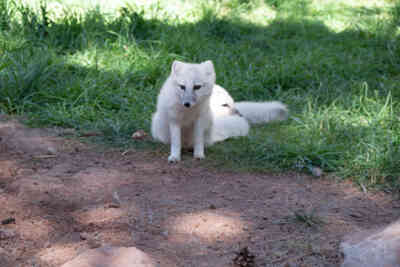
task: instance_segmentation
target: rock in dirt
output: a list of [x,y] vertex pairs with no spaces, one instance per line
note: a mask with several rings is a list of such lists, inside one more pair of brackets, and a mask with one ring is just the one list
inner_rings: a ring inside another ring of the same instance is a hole
[[351,236],[341,244],[341,248],[344,255],[344,261],[341,267],[391,267],[400,266],[400,220],[394,223],[381,230],[368,233],[356,233]]
[[79,255],[77,257],[61,266],[62,267],[156,267],[155,262],[146,254],[138,249],[134,247],[122,247],[105,246],[95,249],[91,249],[86,251]]

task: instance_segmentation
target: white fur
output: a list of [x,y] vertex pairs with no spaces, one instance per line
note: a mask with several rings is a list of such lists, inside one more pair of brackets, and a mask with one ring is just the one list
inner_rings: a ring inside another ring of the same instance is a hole
[[247,136],[249,131],[250,126],[246,119],[241,116],[237,115],[232,115],[228,116],[220,117],[215,119],[211,133],[211,140],[210,144],[211,144],[225,140],[231,137]]
[[244,136],[248,135],[249,129],[249,122],[254,123],[268,122],[272,120],[281,120],[287,118],[287,109],[281,102],[265,102],[261,103],[249,102],[242,102],[236,103],[225,89],[215,84],[215,74],[214,67],[211,61],[196,64],[174,61],[171,68],[171,73],[160,90],[157,101],[157,109],[152,118],[152,125],[151,130],[153,138],[171,146],[170,154],[168,158],[169,163],[181,160],[181,147],[192,147],[194,151],[194,157],[200,159],[204,158],[204,147],[231,137]]
[[210,101],[211,109],[214,117],[220,117],[224,116],[231,115],[233,106],[234,106],[234,101],[233,99],[226,90],[218,85],[214,85],[213,90],[213,92]]
[[236,102],[234,106],[250,123],[255,124],[265,123],[276,120],[283,120],[287,119],[288,113],[286,106],[280,102],[276,101],[268,102],[248,102],[242,101],[244,102]]

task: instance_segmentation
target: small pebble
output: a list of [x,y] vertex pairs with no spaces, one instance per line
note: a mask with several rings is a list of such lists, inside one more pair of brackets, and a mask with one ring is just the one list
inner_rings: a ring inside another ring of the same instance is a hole
[[147,137],[147,133],[143,130],[139,130],[135,132],[134,132],[131,137],[133,138],[131,139],[142,139],[146,137]]
[[311,172],[313,176],[320,177],[323,173],[322,169],[318,167],[312,167]]
[[57,149],[55,147],[51,146],[50,145],[47,149],[47,152],[53,155],[55,155],[57,153]]

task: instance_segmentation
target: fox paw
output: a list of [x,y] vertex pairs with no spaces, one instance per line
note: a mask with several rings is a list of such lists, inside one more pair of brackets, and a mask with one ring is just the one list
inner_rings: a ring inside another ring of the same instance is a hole
[[194,157],[195,159],[200,160],[204,159],[205,157],[205,155],[203,154],[195,154]]
[[168,158],[168,162],[171,163],[175,163],[180,161],[180,157],[175,155],[170,155]]

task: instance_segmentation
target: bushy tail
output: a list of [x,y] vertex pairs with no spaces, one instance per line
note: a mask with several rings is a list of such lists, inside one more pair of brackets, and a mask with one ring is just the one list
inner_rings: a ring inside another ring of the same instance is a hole
[[287,119],[288,115],[288,111],[286,106],[282,103],[277,101],[271,102],[236,102],[233,107],[245,118],[252,124],[257,124],[266,123],[272,121],[278,121]]

